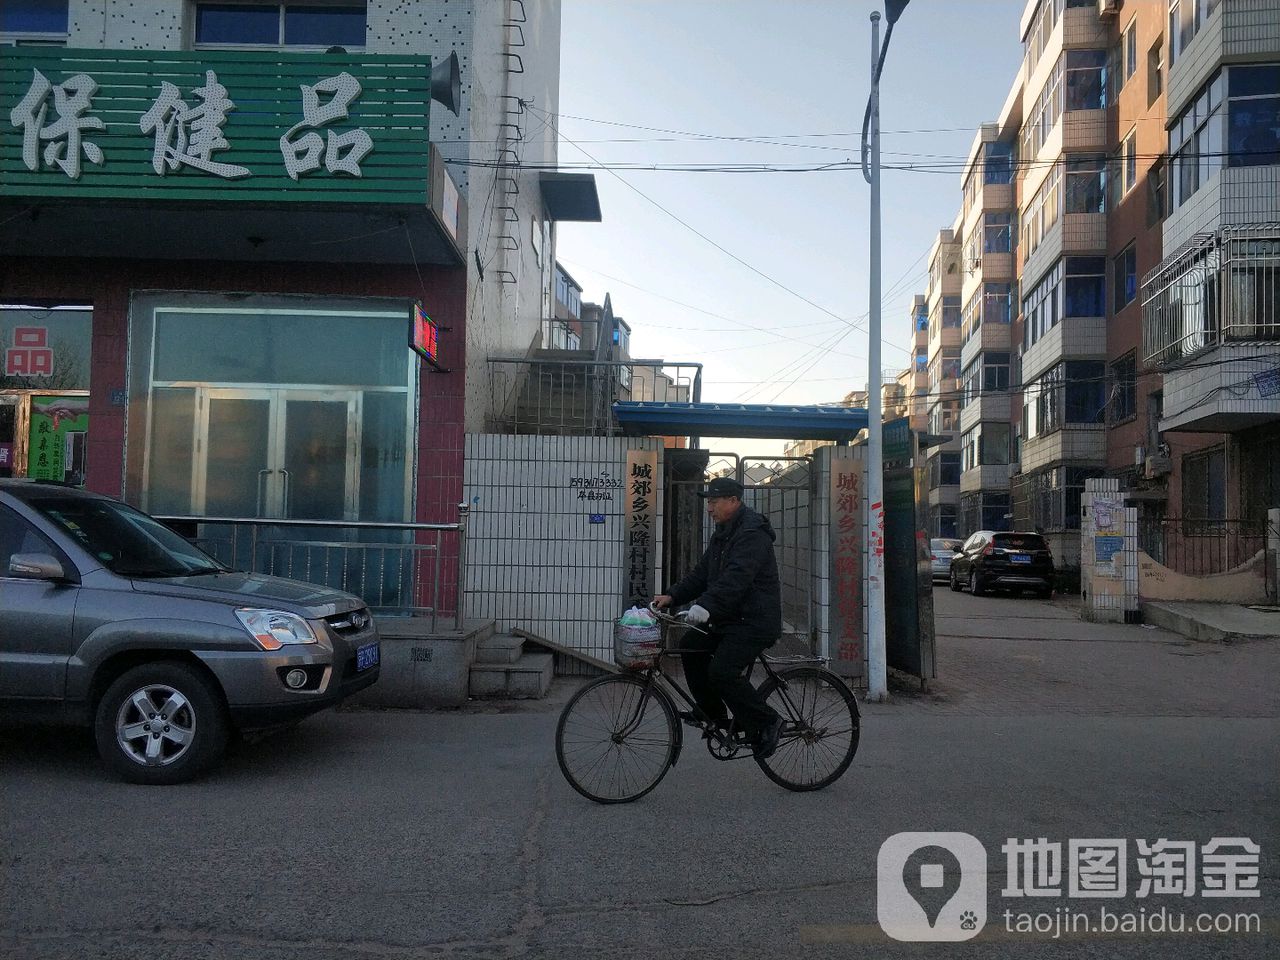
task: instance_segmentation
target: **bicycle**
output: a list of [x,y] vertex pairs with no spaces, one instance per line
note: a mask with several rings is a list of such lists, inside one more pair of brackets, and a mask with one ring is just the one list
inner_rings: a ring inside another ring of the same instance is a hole
[[762,653],[747,671],[749,680],[757,662],[767,674],[758,688],[784,721],[777,749],[770,758],[753,757],[752,746],[740,731],[711,722],[684,688],[664,670],[663,661],[701,652],[673,646],[669,641],[675,626],[707,633],[677,617],[650,607],[662,630],[657,653],[637,668],[591,680],[573,695],[562,711],[556,730],[556,753],[561,772],[576,791],[594,802],[605,804],[632,802],[651,792],[677,762],[683,747],[683,731],[672,692],[690,706],[688,724],[701,730],[710,754],[722,762],[751,756],[770,780],[791,791],[806,792],[822,789],[839,779],[851,764],[859,743],[860,716],[853,691],[817,657],[769,657]]

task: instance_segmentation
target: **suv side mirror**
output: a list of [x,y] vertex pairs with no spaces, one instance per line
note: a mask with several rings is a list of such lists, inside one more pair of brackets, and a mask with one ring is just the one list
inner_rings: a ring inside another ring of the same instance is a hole
[[19,579],[57,581],[64,580],[66,576],[62,565],[53,555],[42,553],[20,553],[11,555],[8,572],[11,577]]

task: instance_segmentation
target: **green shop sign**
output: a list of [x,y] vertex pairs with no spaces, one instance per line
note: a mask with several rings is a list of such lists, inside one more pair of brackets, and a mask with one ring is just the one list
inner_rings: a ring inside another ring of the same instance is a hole
[[314,202],[425,205],[428,200],[430,61],[426,56],[280,53],[276,51],[138,51],[0,47],[0,197],[32,198],[221,201],[237,203]]

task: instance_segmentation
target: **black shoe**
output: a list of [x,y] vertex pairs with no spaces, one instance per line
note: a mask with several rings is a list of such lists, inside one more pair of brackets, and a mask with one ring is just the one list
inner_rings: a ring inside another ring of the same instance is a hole
[[721,729],[728,729],[730,720],[722,718],[711,720],[703,714],[688,710],[678,710],[677,715],[678,719],[687,724],[700,727],[706,727],[708,723],[713,724]]
[[774,721],[762,730],[753,751],[754,756],[758,759],[766,759],[773,755],[777,748],[783,726],[783,720],[781,716],[777,716]]

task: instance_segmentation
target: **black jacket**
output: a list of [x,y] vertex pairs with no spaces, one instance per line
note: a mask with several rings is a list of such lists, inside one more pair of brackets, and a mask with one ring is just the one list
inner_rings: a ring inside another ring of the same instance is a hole
[[767,518],[743,505],[731,519],[717,526],[707,550],[693,571],[666,591],[675,604],[694,602],[708,610],[715,632],[724,636],[756,641],[777,641],[782,629],[780,582],[773,546],[776,536]]

